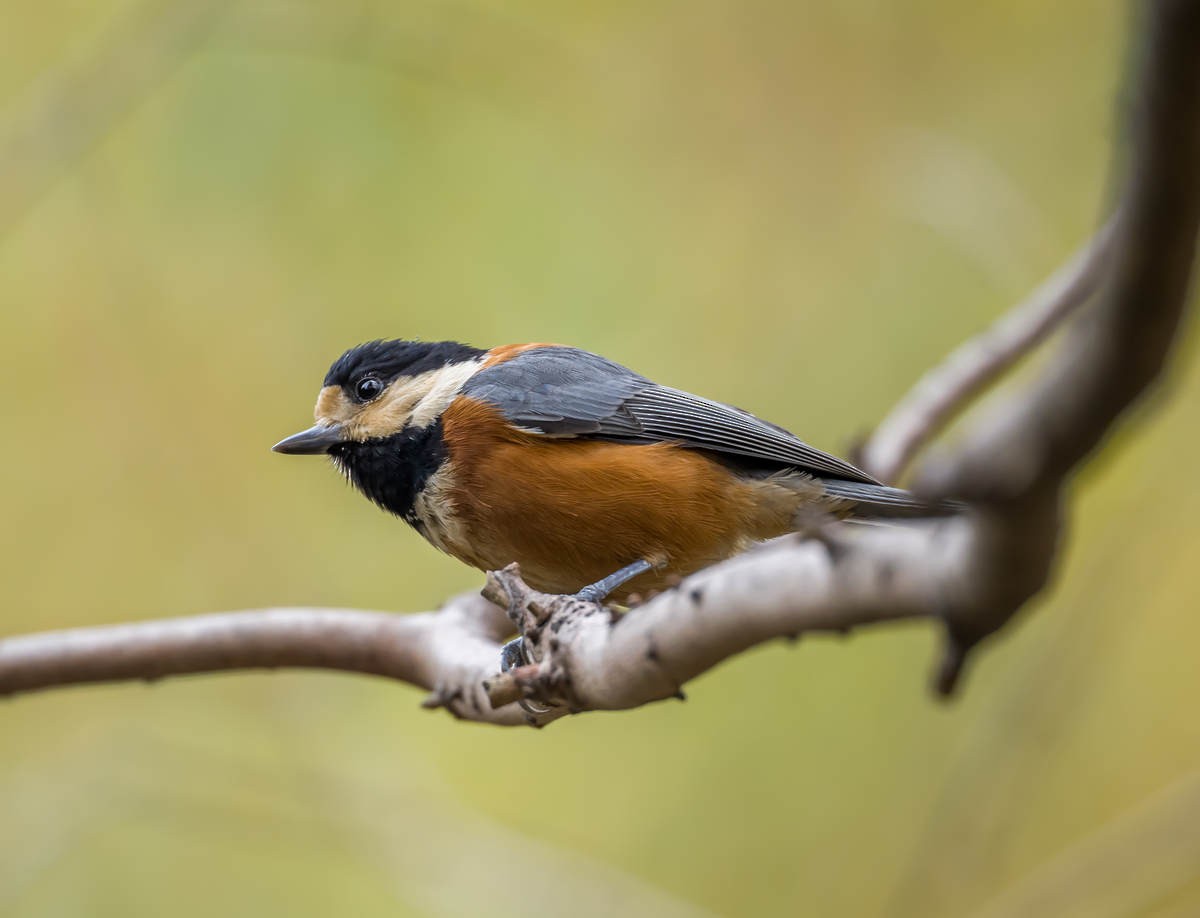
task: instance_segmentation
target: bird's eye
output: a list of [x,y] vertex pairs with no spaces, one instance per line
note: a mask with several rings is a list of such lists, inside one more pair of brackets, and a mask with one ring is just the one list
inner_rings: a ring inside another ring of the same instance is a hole
[[371,401],[380,395],[384,388],[383,384],[377,377],[369,376],[358,381],[355,386],[355,394],[357,399],[362,402],[367,402]]

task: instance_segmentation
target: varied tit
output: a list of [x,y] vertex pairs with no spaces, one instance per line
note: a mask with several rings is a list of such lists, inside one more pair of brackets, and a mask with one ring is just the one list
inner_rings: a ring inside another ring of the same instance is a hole
[[610,360],[576,348],[549,344],[508,345],[484,350],[452,342],[374,341],[348,350],[329,369],[315,407],[316,425],[274,445],[281,454],[325,454],[371,501],[406,520],[434,546],[481,570],[499,569],[516,560],[530,586],[551,593],[577,593],[594,600],[653,591],[760,541],[806,527],[816,515],[897,516],[931,511],[907,492],[884,486],[850,464],[807,445],[787,431],[736,408],[655,383]]

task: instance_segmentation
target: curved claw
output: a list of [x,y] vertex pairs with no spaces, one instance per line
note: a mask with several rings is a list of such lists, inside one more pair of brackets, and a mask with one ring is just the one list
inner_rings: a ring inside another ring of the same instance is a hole
[[[507,672],[518,667],[532,664],[534,661],[529,657],[523,637],[518,637],[504,644],[501,650],[501,672]],[[545,714],[552,710],[552,706],[546,705],[524,698],[519,698],[518,703],[525,712],[534,715]]]
[[528,663],[527,655],[525,651],[523,638],[519,637],[505,643],[501,649],[501,672],[507,672]]

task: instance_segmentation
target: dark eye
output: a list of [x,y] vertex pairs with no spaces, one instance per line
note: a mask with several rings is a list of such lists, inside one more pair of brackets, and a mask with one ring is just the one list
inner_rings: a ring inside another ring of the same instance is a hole
[[362,402],[368,402],[376,398],[383,391],[384,385],[377,377],[369,376],[358,381],[355,385],[355,394],[357,399]]

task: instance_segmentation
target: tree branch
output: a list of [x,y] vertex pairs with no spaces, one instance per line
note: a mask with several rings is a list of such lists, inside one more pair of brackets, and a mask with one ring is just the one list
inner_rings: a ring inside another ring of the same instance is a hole
[[1066,264],[1034,291],[1026,301],[1002,316],[987,331],[957,347],[942,363],[927,372],[887,416],[863,448],[859,459],[862,468],[883,482],[897,482],[917,453],[943,430],[951,420],[993,382],[1064,324],[1099,288],[1104,268],[1111,257],[1115,218],[1103,226]]
[[176,619],[76,629],[9,638],[0,642],[0,696],[69,685],[130,680],[151,681],[173,675],[287,667],[327,669],[387,677],[433,691],[429,706],[446,706],[455,712],[484,707],[494,723],[516,723],[523,720],[515,709],[492,717],[481,683],[497,669],[499,641],[512,632],[508,620],[496,606],[474,593],[457,596],[436,612],[407,615],[344,609],[282,608],[213,614]]
[[[71,684],[235,669],[306,666],[382,675],[433,690],[427,706],[443,706],[459,717],[504,724],[544,724],[574,711],[627,708],[680,694],[682,684],[732,655],[769,639],[915,617],[940,620],[950,640],[936,683],[943,694],[953,689],[972,647],[1004,624],[1051,576],[1060,538],[1063,489],[1075,469],[1098,445],[1131,403],[1152,385],[1166,364],[1185,305],[1200,221],[1200,5],[1190,0],[1157,0],[1147,8],[1146,46],[1136,87],[1138,103],[1119,222],[1107,229],[1074,267],[990,333],[999,352],[938,371],[949,393],[938,399],[913,397],[875,453],[879,467],[897,467],[965,399],[1077,307],[1106,257],[1109,262],[1097,304],[1076,316],[1059,348],[1030,382],[1009,389],[979,412],[959,442],[936,451],[915,473],[919,491],[966,500],[967,510],[952,518],[884,527],[832,524],[780,540],[703,571],[620,618],[600,606],[530,591],[514,568],[491,575],[485,593],[508,612],[475,597],[458,597],[438,612],[404,617],[356,611],[280,609],[35,635],[0,641],[0,694]],[[523,633],[534,662],[503,675],[496,674],[500,640],[515,630]],[[515,703],[525,698],[553,706],[545,715],[523,714]]]
[[1095,309],[1081,314],[1058,354],[1029,385],[1014,389],[979,420],[962,445],[931,458],[917,480],[925,490],[990,500],[1025,493],[1060,481],[1099,444],[1120,415],[1162,373],[1186,305],[1200,219],[1200,6],[1188,0],[1159,0],[1146,8],[1147,27],[1131,125],[1132,153],[1127,167],[1120,225],[1116,226],[1108,282]]

